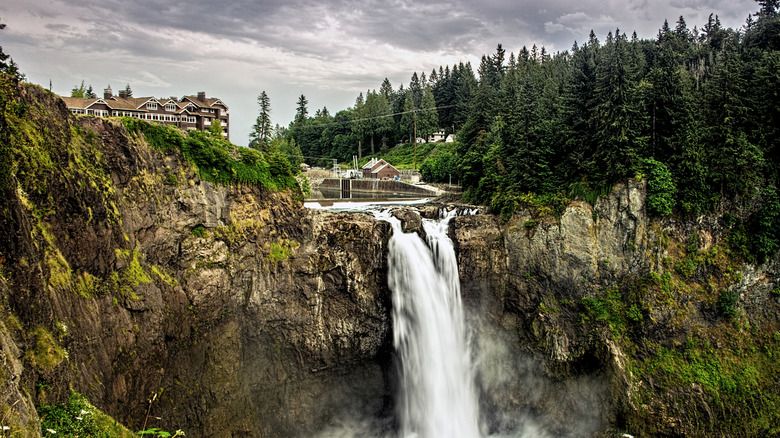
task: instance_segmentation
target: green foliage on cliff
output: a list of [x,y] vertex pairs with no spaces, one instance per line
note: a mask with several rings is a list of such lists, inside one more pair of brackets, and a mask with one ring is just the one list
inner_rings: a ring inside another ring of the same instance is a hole
[[655,216],[666,216],[672,213],[675,203],[676,190],[670,170],[665,164],[652,158],[647,158],[641,161],[647,177],[647,210],[650,215]]
[[152,148],[168,153],[179,150],[184,157],[198,168],[201,177],[205,180],[223,184],[240,183],[256,184],[275,191],[299,187],[293,175],[296,173],[286,158],[279,154],[264,154],[253,149],[237,147],[221,137],[198,131],[191,131],[184,135],[176,127],[150,123],[138,119],[124,118],[123,123],[132,134],[142,134]]
[[455,143],[441,143],[436,146],[427,157],[421,163],[419,167],[422,177],[425,181],[453,183],[457,183],[459,175],[458,162]]
[[280,239],[279,241],[270,243],[268,259],[275,264],[287,259],[293,256],[295,251],[300,245],[298,242],[284,239]]
[[43,371],[51,371],[63,361],[68,355],[53,335],[43,327],[37,327],[30,333],[32,345],[25,353],[25,359],[30,365]]
[[[738,286],[742,280],[742,255],[729,246],[711,245],[704,250],[697,233],[693,232],[685,239],[660,243],[668,257],[662,264],[665,269],[582,298],[580,305],[580,322],[589,338],[593,340],[594,329],[602,328],[625,355],[625,365],[630,379],[632,403],[637,409],[635,417],[628,416],[626,429],[635,431],[659,426],[656,415],[664,415],[670,405],[685,406],[668,415],[678,425],[675,431],[684,436],[773,436],[780,433],[780,395],[777,391],[776,375],[780,375],[780,334],[773,316],[749,311],[742,307],[750,305],[740,297]],[[759,300],[756,294],[773,297],[773,291],[756,289],[749,293]]]
[[45,437],[71,437],[76,438],[80,437],[103,438],[129,438],[136,436],[130,431],[91,404],[86,397],[75,392],[71,392],[67,402],[53,405],[48,405],[37,407],[41,422],[41,434]]
[[[676,414],[699,426],[698,435],[716,434],[720,436],[774,436],[780,432],[780,396],[777,392],[775,378],[780,367],[777,362],[780,351],[780,333],[755,334],[724,329],[726,337],[717,341],[720,347],[699,336],[689,338],[681,345],[666,346],[656,344],[650,345],[651,355],[631,362],[634,377],[653,386],[639,385],[637,396],[647,405],[652,406],[666,397],[675,398],[679,404],[687,406]],[[699,420],[702,415],[709,416],[706,422]]]

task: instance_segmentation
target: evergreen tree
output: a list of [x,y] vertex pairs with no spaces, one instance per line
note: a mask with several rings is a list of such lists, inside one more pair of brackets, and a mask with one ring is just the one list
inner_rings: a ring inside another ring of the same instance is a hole
[[[2,46],[0,46],[0,72],[11,76],[16,77],[20,80],[24,80],[25,78],[23,74],[19,70],[18,66],[11,57],[3,52]],[[6,29],[6,24],[0,22],[0,30]]]
[[408,134],[409,142],[412,143],[416,142],[416,138],[414,136],[417,108],[415,107],[411,89],[406,92],[400,125],[401,131]]
[[92,89],[91,84],[88,89],[82,79],[81,84],[74,87],[71,91],[71,97],[78,98],[90,98],[89,94]]
[[271,140],[273,132],[271,126],[270,109],[270,99],[266,92],[263,90],[257,98],[257,101],[260,107],[260,112],[253,127],[253,131],[250,135],[250,141],[249,146],[262,151],[265,151]]
[[365,105],[363,94],[361,92],[356,101],[353,113],[352,128],[352,133],[358,144],[357,150],[358,158],[362,158],[362,141],[367,135],[369,129],[367,125],[367,109]]
[[556,160],[555,173],[565,181],[574,182],[583,178],[593,166],[593,155],[596,148],[594,138],[592,134],[595,130],[596,119],[591,116],[595,104],[594,93],[596,81],[596,71],[599,43],[592,30],[589,42],[579,47],[575,45],[572,51],[571,63],[572,67],[570,75],[563,88],[562,94],[564,107],[560,115],[561,139],[555,152]]
[[387,101],[388,103],[391,102],[394,92],[391,84],[388,78],[385,78],[382,83],[379,92]]
[[293,122],[290,124],[288,141],[293,139],[297,143],[305,157],[320,157],[319,142],[313,135],[313,130],[309,128],[308,107],[308,100],[302,93],[297,101],[296,113]]
[[756,0],[761,7],[758,13],[760,17],[773,18],[777,16],[777,11],[780,6],[780,0]]
[[375,154],[375,139],[379,138],[383,141],[383,145],[386,145],[385,137],[390,131],[392,127],[391,120],[391,110],[389,104],[382,94],[371,91],[367,94],[367,98],[365,104],[365,124],[367,133],[370,139],[371,154]]
[[411,92],[415,108],[419,108],[421,103],[423,91],[423,87],[419,78],[416,72],[414,72],[411,78],[409,86],[409,91]]
[[295,119],[296,123],[300,121],[305,121],[308,116],[308,99],[303,94],[298,97],[297,104]]
[[423,93],[420,111],[418,112],[417,129],[417,134],[418,136],[426,139],[433,133],[439,129],[438,113],[437,112],[435,99],[432,90],[430,86],[426,86]]
[[455,104],[455,108],[452,121],[457,130],[463,127],[467,120],[471,105],[472,100],[476,93],[478,86],[478,82],[470,63],[460,63],[456,72],[454,69],[452,74],[454,83],[453,82]]
[[625,34],[620,34],[618,29],[615,36],[609,34],[596,69],[594,96],[595,103],[592,114],[592,124],[595,128],[594,136],[595,144],[593,173],[601,183],[610,184],[630,176],[634,171],[645,139],[641,135],[644,121],[641,112],[640,92],[637,88],[636,74],[636,61],[630,57]]
[[751,116],[749,107],[744,91],[747,85],[745,77],[744,64],[738,52],[734,38],[726,41],[725,50],[720,54],[714,77],[706,85],[706,98],[708,102],[708,120],[707,141],[711,145],[709,162],[710,176],[715,187],[719,189],[722,196],[733,194],[743,195],[750,194],[760,179],[760,172],[764,163],[763,155],[760,149],[748,139],[746,127]]
[[133,92],[131,88],[129,82],[124,89],[124,91],[126,95],[126,97],[131,98],[133,97]]

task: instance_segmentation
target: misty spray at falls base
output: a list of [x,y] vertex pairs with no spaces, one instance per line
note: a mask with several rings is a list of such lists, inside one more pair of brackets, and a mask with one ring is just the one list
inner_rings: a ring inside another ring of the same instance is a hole
[[389,241],[387,265],[388,286],[392,293],[393,355],[386,377],[388,393],[376,396],[392,401],[381,413],[358,407],[333,420],[319,437],[340,438],[372,437],[379,438],[423,438],[446,437],[479,438],[567,438],[591,436],[600,424],[598,395],[603,392],[602,381],[585,376],[576,376],[562,381],[548,376],[544,358],[523,347],[517,333],[502,326],[492,313],[483,306],[473,290],[467,301],[462,294],[456,252],[448,233],[451,223],[458,215],[458,210],[441,211],[437,220],[423,218],[417,232],[403,233],[410,226],[402,218],[407,212],[373,211],[375,218],[391,223],[393,234]]

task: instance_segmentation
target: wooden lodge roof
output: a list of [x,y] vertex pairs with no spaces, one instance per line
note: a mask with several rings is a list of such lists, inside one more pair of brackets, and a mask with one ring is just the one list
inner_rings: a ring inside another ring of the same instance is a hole
[[60,96],[68,108],[81,108],[86,109],[96,104],[104,104],[114,110],[126,110],[142,112],[147,112],[146,103],[153,102],[163,106],[170,103],[174,103],[177,107],[175,111],[178,114],[190,111],[186,108],[191,106],[191,109],[210,108],[218,105],[225,109],[228,108],[220,98],[207,98],[205,102],[199,100],[197,96],[184,96],[180,101],[173,98],[164,98],[158,99],[154,97],[122,97],[118,96],[89,98],[77,98]]

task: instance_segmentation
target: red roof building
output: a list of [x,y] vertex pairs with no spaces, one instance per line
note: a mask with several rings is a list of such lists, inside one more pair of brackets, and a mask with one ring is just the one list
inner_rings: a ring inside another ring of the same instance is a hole
[[361,168],[363,176],[363,178],[376,178],[374,179],[393,178],[400,177],[400,172],[393,166],[384,160],[373,158]]

